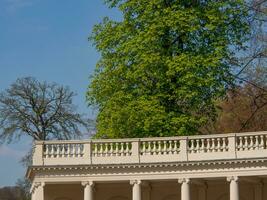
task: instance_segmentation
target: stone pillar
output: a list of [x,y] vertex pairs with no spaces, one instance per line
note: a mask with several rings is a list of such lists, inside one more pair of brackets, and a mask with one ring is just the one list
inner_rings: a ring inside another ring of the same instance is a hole
[[230,183],[230,200],[239,200],[239,188],[238,181],[238,177],[233,176],[231,177],[227,177],[227,181],[231,182]]
[[34,182],[32,185],[31,189],[30,193],[31,191],[31,199],[34,200],[44,200],[44,189],[45,183],[41,182]]
[[141,193],[142,195],[141,190],[141,181],[139,180],[134,180],[130,181],[130,184],[133,185],[132,192],[132,200],[141,200]]
[[181,200],[190,200],[190,179],[186,178],[181,178],[183,179],[179,179],[178,181],[181,185]]
[[94,182],[90,181],[84,181],[86,182],[82,182],[82,184],[84,187],[84,200],[91,200],[95,199],[93,197],[93,192]]

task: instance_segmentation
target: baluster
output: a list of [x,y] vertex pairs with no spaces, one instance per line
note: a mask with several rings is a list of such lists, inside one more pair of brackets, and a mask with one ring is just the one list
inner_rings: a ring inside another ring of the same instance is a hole
[[158,154],[162,154],[162,145],[161,141],[157,141],[158,147]]
[[207,145],[207,152],[211,152],[211,148],[210,139],[208,138],[206,139]]
[[44,145],[45,150],[44,155],[45,158],[48,158],[49,156],[49,152],[48,145]]
[[69,156],[70,152],[70,144],[67,144],[66,147],[67,148],[66,151],[66,157],[71,157]]
[[264,149],[264,139],[263,135],[260,135],[260,146],[259,144],[260,149]]
[[54,146],[55,145],[51,144],[51,157],[54,157]]
[[244,140],[245,141],[244,146],[245,150],[248,150],[248,137],[246,136],[245,135]]
[[83,148],[83,144],[79,144],[80,152],[80,157],[83,157],[83,153],[84,149]]
[[203,138],[199,141],[201,141],[201,145],[200,152],[206,152],[205,141]]
[[156,149],[157,151],[156,146],[156,141],[153,141],[152,155],[155,155],[156,153]]
[[253,145],[255,145],[254,141],[254,137],[252,136],[250,136],[249,139],[249,150],[253,149],[251,150],[253,150],[255,146]]
[[242,149],[243,147],[243,138],[241,137],[237,137],[237,149],[240,151],[244,150]]
[[80,144],[81,152],[81,157],[83,157],[85,153],[84,144]]
[[119,145],[117,141],[115,144],[115,155],[118,156],[119,156]]
[[142,150],[141,151],[143,155],[146,155],[146,142],[142,142]]
[[123,156],[124,150],[124,143],[120,142],[122,143],[119,143],[120,150],[119,153],[120,151],[120,156]]
[[220,146],[220,138],[215,138],[214,143],[215,147],[214,145],[215,149],[214,147],[216,153],[217,151],[218,153]]
[[216,150],[215,142],[215,138],[211,138],[211,152],[215,152]]
[[94,150],[95,152],[95,156],[98,156],[99,152],[99,143],[95,143],[95,145],[93,146],[95,146]]
[[222,138],[217,138],[216,141],[216,152],[220,152],[222,147]]
[[198,154],[200,152],[200,148],[199,139],[196,139],[196,145],[195,150]]
[[54,155],[57,159],[58,155],[58,144],[55,144],[54,147],[55,148]]
[[74,144],[75,146],[75,157],[80,157],[80,145],[78,144]]
[[105,145],[104,148],[104,152],[105,156],[106,156],[110,155],[108,154],[109,150],[108,148],[109,144],[107,143],[103,144]]
[[113,156],[114,154],[114,149],[113,146],[114,148],[114,143],[110,143],[110,155]]
[[254,145],[255,149],[257,149],[258,151],[259,147],[259,138],[257,134],[255,137],[255,147]]
[[59,154],[59,144],[54,144],[54,157],[56,157],[57,158]]
[[178,152],[178,144],[177,146],[178,141],[176,139],[174,142],[174,149],[173,150],[175,151],[173,151],[176,155]]
[[193,141],[192,139],[191,145],[191,149],[192,153],[196,153],[197,151],[197,147],[196,149],[197,143],[195,138]]
[[169,140],[169,146],[168,150],[169,154],[173,154],[174,152],[173,153],[173,148],[174,142],[173,144],[174,141],[173,140]]
[[148,146],[147,149],[148,155],[151,155],[151,142],[149,141],[147,142]]
[[71,156],[74,157],[75,157],[76,151],[76,146],[73,144],[71,144]]
[[103,143],[100,143],[100,148],[99,153],[102,157],[103,151]]
[[130,154],[129,142],[126,142],[126,147],[125,152],[126,150],[126,155],[129,156]]
[[59,143],[57,146],[57,157],[60,157],[61,155],[61,145]]
[[72,148],[72,157],[75,157],[76,153],[76,145],[75,144],[71,144]]
[[61,156],[64,157],[65,157],[65,144],[62,144],[61,152]]
[[224,152],[226,151],[226,138],[222,138],[222,140],[221,151]]
[[164,139],[163,144],[163,154],[167,154],[167,143]]

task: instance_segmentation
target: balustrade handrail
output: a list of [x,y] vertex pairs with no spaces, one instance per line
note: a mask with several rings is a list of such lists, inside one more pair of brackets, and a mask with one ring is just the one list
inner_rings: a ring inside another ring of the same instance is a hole
[[[35,144],[35,150],[33,156],[34,165],[40,164],[45,165],[44,159],[49,160],[55,160],[51,163],[57,164],[57,159],[65,159],[66,163],[71,164],[73,158],[79,159],[88,165],[93,162],[97,164],[100,163],[108,164],[106,163],[149,162],[155,162],[155,156],[161,156],[161,159],[170,159],[166,161],[208,160],[217,159],[225,159],[246,158],[248,155],[248,151],[250,157],[267,157],[267,131],[262,131],[260,132],[232,133],[228,134],[205,135],[187,136],[162,137],[119,139],[102,139],[80,140],[66,140],[36,141]],[[64,164],[59,161],[59,165]],[[78,162],[74,162],[73,164],[78,164]],[[215,156],[210,156],[212,154]]]
[[55,140],[39,141],[35,141],[35,144],[72,144],[77,143],[81,144],[90,143],[101,143],[120,142],[128,142],[141,141],[139,142],[146,141],[155,141],[174,140],[194,139],[217,138],[230,137],[250,136],[258,135],[267,134],[267,131],[262,131],[258,132],[250,132],[236,133],[218,134],[204,135],[184,136],[161,137],[157,137],[139,138],[133,138],[113,139],[95,139],[75,140]]

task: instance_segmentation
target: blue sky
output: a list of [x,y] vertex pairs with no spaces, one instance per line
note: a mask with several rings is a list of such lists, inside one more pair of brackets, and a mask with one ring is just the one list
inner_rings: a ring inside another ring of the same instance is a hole
[[[95,111],[87,108],[85,101],[85,92],[89,82],[89,77],[93,71],[99,55],[88,41],[88,37],[92,29],[93,25],[101,21],[104,16],[108,16],[114,19],[119,19],[120,15],[118,11],[109,9],[104,5],[102,0],[8,0],[0,0],[0,91],[2,91],[18,78],[26,76],[33,76],[40,80],[44,80],[70,86],[71,89],[77,93],[75,100],[75,104],[79,106],[80,111],[87,114],[92,117],[96,115]],[[16,143],[0,145],[0,187],[14,185],[17,179],[24,176],[25,170],[19,162],[21,158],[31,147],[31,140],[26,137]]]

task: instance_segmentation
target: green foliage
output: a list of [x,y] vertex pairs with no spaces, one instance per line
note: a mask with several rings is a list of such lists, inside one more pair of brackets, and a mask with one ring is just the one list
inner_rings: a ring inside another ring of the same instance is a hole
[[87,92],[87,100],[90,106],[97,106],[99,110],[97,121],[97,137],[106,137],[110,138],[123,137],[140,137],[195,134],[200,126],[204,124],[208,118],[215,115],[214,100],[223,95],[228,84],[232,82],[230,58],[235,56],[234,50],[242,48],[249,30],[249,25],[247,21],[247,12],[243,0],[226,0],[222,1],[206,0],[105,0],[110,7],[118,7],[123,14],[123,20],[118,22],[105,17],[101,23],[96,25],[90,38],[101,55]]

